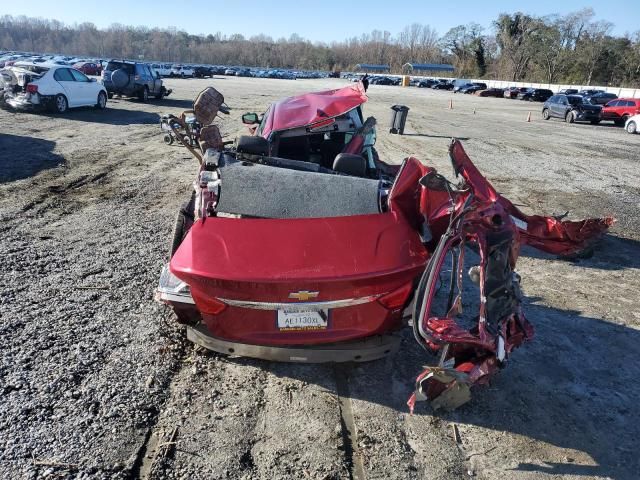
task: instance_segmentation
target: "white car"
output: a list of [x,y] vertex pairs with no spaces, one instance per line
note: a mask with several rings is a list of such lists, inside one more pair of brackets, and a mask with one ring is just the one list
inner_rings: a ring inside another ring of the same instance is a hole
[[174,65],[171,70],[171,72],[170,76],[175,77],[183,77],[181,78],[189,77],[193,77],[194,73],[193,69],[189,66],[179,65]]
[[625,130],[629,133],[631,134],[636,133],[640,133],[640,114],[638,114],[633,116],[629,117],[625,123]]
[[70,67],[51,63],[35,63],[17,62],[13,66],[0,70],[0,90],[4,86],[4,99],[7,104],[15,108],[41,107],[50,108],[59,113],[63,113],[69,108],[85,106],[94,106],[100,109],[105,109],[107,100],[107,92],[103,85]]
[[171,75],[172,69],[172,65],[170,64],[153,64],[149,66],[151,67],[152,71],[157,72],[162,77],[167,77]]

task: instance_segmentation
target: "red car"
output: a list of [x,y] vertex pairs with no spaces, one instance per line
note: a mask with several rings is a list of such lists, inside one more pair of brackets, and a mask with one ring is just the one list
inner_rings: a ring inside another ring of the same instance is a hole
[[73,65],[73,68],[80,71],[86,75],[92,75],[99,76],[102,71],[102,67],[98,64],[90,62],[80,62]]
[[[396,352],[400,342],[396,332],[406,326],[405,311],[413,301],[413,328],[417,342],[429,352],[440,352],[440,364],[420,374],[410,403],[427,398],[436,407],[454,408],[469,399],[469,386],[486,383],[514,349],[533,336],[533,329],[522,313],[519,277],[514,270],[520,244],[526,244],[556,254],[573,254],[585,249],[614,222],[611,218],[569,222],[550,217],[525,215],[487,183],[456,140],[451,143],[450,156],[459,181],[456,185],[411,156],[399,166],[381,162],[374,148],[376,119],[363,117],[362,105],[368,100],[361,83],[341,89],[290,97],[273,104],[260,120],[254,113],[243,116],[243,122],[258,124],[254,136],[240,138],[235,149],[211,148],[195,153],[201,164],[193,195],[178,214],[170,261],[161,274],[158,297],[173,308],[180,322],[187,324],[187,338],[205,347],[222,353],[293,362],[334,362],[371,360]],[[475,283],[480,315],[470,322],[460,317],[463,280]],[[218,109],[197,104],[193,111],[207,114],[198,121],[204,125],[213,120]],[[466,277],[465,256],[476,265]],[[476,255],[465,246],[474,245]]]
[[640,99],[628,98],[618,98],[607,103],[602,109],[602,120],[614,121],[615,124],[623,127],[629,117],[640,114]]

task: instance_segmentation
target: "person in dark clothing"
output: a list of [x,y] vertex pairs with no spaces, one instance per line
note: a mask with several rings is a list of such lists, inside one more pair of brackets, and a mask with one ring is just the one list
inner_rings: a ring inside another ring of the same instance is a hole
[[367,91],[369,84],[368,74],[366,74],[362,77],[361,81],[364,87],[365,92]]

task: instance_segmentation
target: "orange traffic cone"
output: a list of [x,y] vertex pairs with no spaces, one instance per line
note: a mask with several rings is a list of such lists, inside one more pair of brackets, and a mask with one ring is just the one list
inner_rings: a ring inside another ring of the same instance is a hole
[[453,102],[451,98],[449,101],[449,107],[447,108],[452,109],[453,109]]
[[531,111],[528,112],[527,120],[525,121],[530,122],[531,122]]

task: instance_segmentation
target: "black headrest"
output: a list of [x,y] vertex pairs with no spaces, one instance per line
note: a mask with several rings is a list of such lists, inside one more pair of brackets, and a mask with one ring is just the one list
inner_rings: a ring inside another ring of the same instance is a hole
[[333,170],[350,175],[361,177],[365,177],[367,172],[367,162],[364,156],[346,153],[340,153],[335,158],[333,165]]
[[265,138],[258,136],[240,136],[238,139],[236,151],[240,153],[244,153],[252,155],[269,156],[269,142]]

